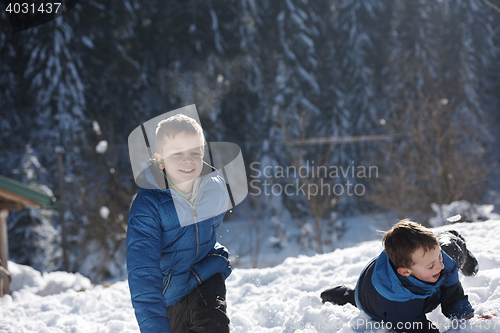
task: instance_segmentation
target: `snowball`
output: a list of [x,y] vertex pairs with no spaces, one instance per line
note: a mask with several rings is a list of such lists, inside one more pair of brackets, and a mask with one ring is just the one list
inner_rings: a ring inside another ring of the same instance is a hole
[[108,146],[108,142],[105,140],[101,140],[97,145],[95,149],[98,154],[104,154],[107,150]]
[[110,210],[105,206],[101,206],[99,212],[100,214],[103,219],[107,219],[110,213]]
[[98,134],[96,135],[101,135],[101,132],[100,127],[97,121],[93,120],[92,123],[94,133]]

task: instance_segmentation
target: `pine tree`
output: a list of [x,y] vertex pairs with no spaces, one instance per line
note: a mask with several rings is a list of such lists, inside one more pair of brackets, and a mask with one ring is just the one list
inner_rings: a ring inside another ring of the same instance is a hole
[[488,90],[490,85],[488,73],[495,55],[495,50],[493,42],[494,33],[492,26],[491,8],[483,2],[461,0],[459,1],[443,1],[441,10],[445,19],[443,31],[443,56],[448,60],[443,63],[442,74],[444,78],[443,89],[453,90],[453,98],[449,98],[451,103],[456,104],[457,115],[461,115],[460,119],[466,123],[468,127],[473,126],[478,132],[478,140],[484,143],[490,140],[491,136],[485,127],[484,93]]
[[[335,2],[337,19],[335,41],[339,66],[343,84],[345,108],[349,110],[351,116],[349,120],[353,136],[363,136],[373,134],[383,108],[382,95],[381,89],[385,65],[384,58],[386,51],[386,40],[390,31],[390,21],[392,1],[374,1],[341,0]],[[360,159],[368,152],[369,144],[364,140],[353,145],[352,159]]]
[[[303,165],[339,165],[346,161],[345,147],[336,147],[333,143],[319,144],[309,144],[300,140],[312,138],[325,138],[348,135],[349,114],[342,101],[343,97],[333,39],[333,14],[328,4],[324,2],[288,1],[267,4],[266,13],[268,18],[261,20],[265,22],[266,32],[275,41],[265,45],[274,45],[269,53],[274,57],[274,78],[270,81],[273,85],[268,94],[270,119],[275,119],[277,127],[270,130],[270,144],[272,148],[273,164],[284,166],[293,166],[297,168]],[[324,202],[325,196],[315,196],[314,200],[309,200],[310,196],[282,196],[287,207],[298,216],[314,216],[318,250],[322,253],[322,219],[328,209],[332,208],[330,204],[331,198]],[[300,180],[307,183],[319,181],[314,177]],[[286,178],[285,182],[294,181]],[[331,153],[335,147],[336,153]],[[336,180],[326,180],[331,183]]]
[[2,159],[2,174],[11,177],[16,177],[15,172],[19,166],[19,162],[23,156],[24,146],[28,140],[29,131],[26,130],[26,110],[29,106],[29,99],[26,98],[26,92],[27,86],[23,79],[24,68],[28,58],[24,52],[25,42],[25,37],[21,34],[13,35],[6,13],[2,12],[0,15],[1,26],[0,31],[0,139],[0,156]]
[[[60,235],[57,229],[53,225],[53,221],[57,213],[53,209],[35,208],[27,208],[20,211],[10,211],[8,221],[9,251],[11,259],[19,264],[28,265],[40,271],[50,271],[58,268],[60,264],[61,251],[60,242]],[[27,144],[21,163],[21,167],[18,173],[21,177],[21,181],[31,187],[50,196],[54,196],[52,190],[47,186],[37,181],[46,170],[34,154],[34,150]]]
[[17,55],[16,48],[13,42],[9,37],[12,33],[9,26],[8,19],[5,12],[0,13],[0,22],[2,22],[0,30],[0,110],[2,110],[2,117],[0,121],[0,142],[3,149],[6,149],[7,143],[14,133],[15,128],[21,125],[19,117],[15,111],[15,99],[19,83],[17,79],[13,64]]
[[[479,162],[485,150],[484,143],[488,136],[481,115],[480,105],[484,103],[478,90],[482,83],[477,74],[485,70],[491,60],[491,37],[488,33],[489,27],[476,2],[440,2],[421,0],[412,2],[396,1],[393,47],[389,67],[392,79],[388,88],[392,110],[387,127],[393,141],[387,148],[385,164],[388,168],[383,172],[391,175],[378,187],[380,194],[376,200],[384,206],[392,208],[397,207],[401,216],[415,211],[428,213],[432,202],[442,204],[461,199],[476,201],[482,194],[482,183],[487,172],[486,166]],[[482,37],[472,45],[471,36],[482,31]],[[474,84],[478,89],[471,89]]]

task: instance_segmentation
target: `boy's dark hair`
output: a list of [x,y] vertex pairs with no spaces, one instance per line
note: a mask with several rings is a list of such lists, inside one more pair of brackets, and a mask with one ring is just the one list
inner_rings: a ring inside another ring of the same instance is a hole
[[173,138],[178,134],[182,132],[187,133],[185,134],[200,135],[205,143],[205,141],[202,128],[194,119],[182,114],[177,114],[161,121],[158,123],[155,134],[156,134],[156,146],[157,152],[161,153],[160,148],[164,146],[166,138]]
[[433,232],[429,229],[417,223],[413,222],[408,219],[404,219],[396,224],[384,234],[383,241],[386,253],[390,260],[396,267],[411,268],[413,264],[411,257],[412,254],[421,247],[424,249],[424,252],[431,250],[439,244]]

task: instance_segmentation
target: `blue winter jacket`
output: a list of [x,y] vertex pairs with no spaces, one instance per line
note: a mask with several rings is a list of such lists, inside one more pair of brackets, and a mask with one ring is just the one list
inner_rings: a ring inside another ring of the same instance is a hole
[[[215,171],[202,178],[198,195],[192,207],[186,199],[180,197],[175,191],[160,189],[150,171],[146,168],[146,180],[159,189],[140,189],[132,204],[128,218],[127,245],[127,261],[128,279],[132,302],[140,329],[142,333],[171,332],[166,308],[178,302],[198,285],[217,273],[227,278],[231,272],[226,248],[216,242],[216,231],[220,225],[228,205],[228,196],[224,180]],[[199,222],[198,216],[212,216]]]
[[442,251],[444,268],[437,282],[433,283],[427,283],[410,276],[406,277],[398,274],[384,250],[379,256],[371,261],[362,272],[358,280],[355,291],[356,306],[366,313],[375,320],[379,321],[390,322],[393,330],[397,332],[440,332],[426,318],[425,313],[432,312],[440,303],[443,314],[449,318],[456,318],[460,319],[474,310],[468,300],[459,281],[457,266],[454,260]]

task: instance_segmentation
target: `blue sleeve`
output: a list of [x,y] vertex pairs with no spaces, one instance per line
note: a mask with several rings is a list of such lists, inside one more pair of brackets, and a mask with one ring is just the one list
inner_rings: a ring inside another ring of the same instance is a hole
[[442,313],[449,318],[456,318],[460,319],[462,318],[471,312],[475,312],[468,300],[468,296],[465,294],[459,279],[457,266],[454,260],[449,257],[443,250],[443,262],[446,268],[449,272],[449,274],[446,278],[445,282],[441,288],[441,303]]
[[230,275],[232,270],[228,258],[229,254],[226,248],[220,244],[216,243],[213,249],[200,261],[194,265],[193,264],[193,269],[196,273],[200,277],[201,281],[205,281],[209,278],[218,273],[220,273],[223,277],[225,279]]
[[217,233],[217,231],[221,224],[224,216],[225,216],[225,212],[214,217],[213,227],[214,225],[214,232]]
[[[153,333],[158,332],[167,333],[171,332],[166,310],[166,305],[162,293],[163,278],[160,268],[161,246],[161,221],[157,218],[147,215],[155,215],[153,214],[144,214],[144,208],[137,213],[133,203],[129,216],[127,235],[127,264],[129,288],[135,313],[141,332],[146,333]],[[139,200],[144,205],[147,201],[145,200]]]
[[226,212],[229,208],[230,202],[229,193],[224,179],[220,175],[216,178],[218,182],[217,189],[211,193],[214,207],[218,207],[216,211],[217,215],[215,216],[214,227],[216,232],[219,227]]

